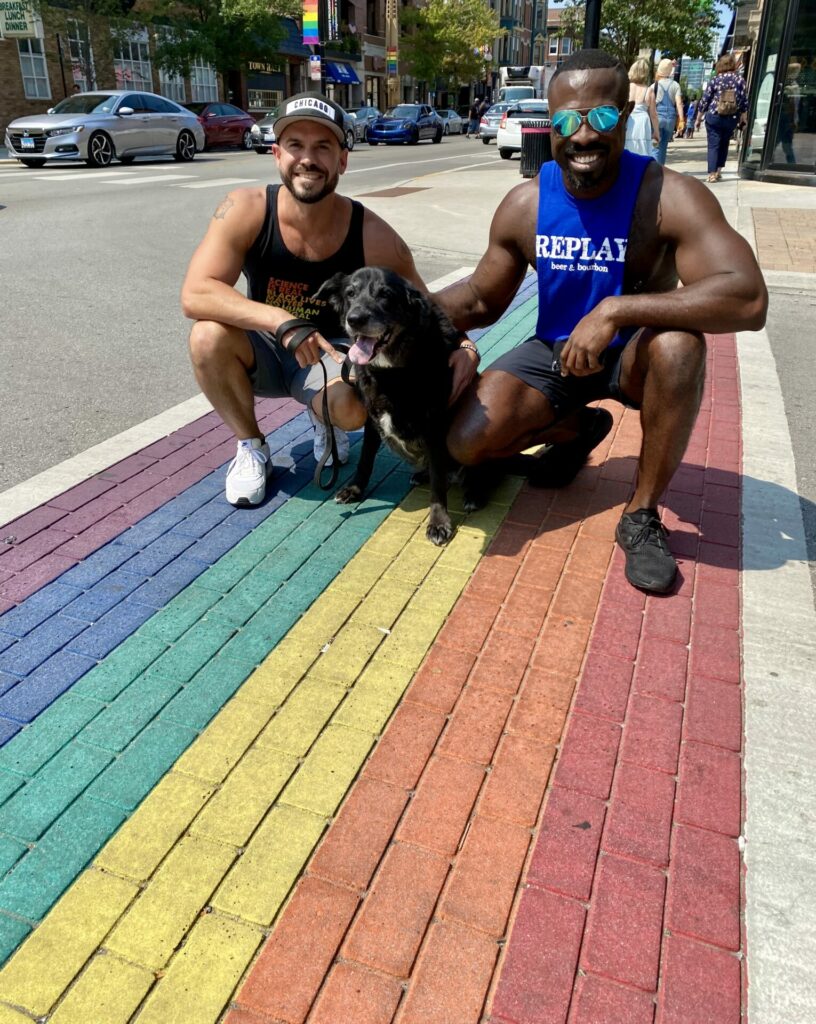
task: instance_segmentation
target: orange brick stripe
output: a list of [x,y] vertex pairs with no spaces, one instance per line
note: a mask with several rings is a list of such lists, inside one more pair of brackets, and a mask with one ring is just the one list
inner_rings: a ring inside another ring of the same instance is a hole
[[[735,959],[731,925],[740,908],[728,874],[740,817],[733,818],[732,755],[740,763],[739,686],[733,674],[739,612],[737,581],[739,426],[733,339],[715,339],[708,390],[685,464],[675,478],[664,509],[681,562],[681,585],[671,598],[646,598],[626,583],[614,547],[614,528],[634,481],[640,432],[637,414],[610,405],[616,426],[571,487],[559,492],[523,489],[302,877],[225,1018],[226,1024],[477,1023],[490,1011],[495,1021],[540,1022],[653,1021],[658,953],[663,957],[666,1022],[697,1019],[669,1014],[716,967],[729,987]],[[715,909],[700,874],[701,855],[719,857]],[[666,891],[675,917],[686,915],[660,950]],[[707,653],[700,663],[688,651],[689,635]],[[706,795],[712,778],[720,795],[713,803]]]
[[629,1024],[737,1024],[741,1019],[742,951],[739,835],[742,823],[741,762],[742,749],[739,575],[740,427],[735,341],[732,337],[711,338],[706,396],[686,457],[666,496],[663,518],[673,531],[670,544],[681,559],[682,581],[670,597],[645,596],[624,583],[621,552],[616,552],[595,619],[586,660],[552,778],[525,881],[514,905],[511,934],[489,1004],[493,1021],[520,1024],[625,1022]]

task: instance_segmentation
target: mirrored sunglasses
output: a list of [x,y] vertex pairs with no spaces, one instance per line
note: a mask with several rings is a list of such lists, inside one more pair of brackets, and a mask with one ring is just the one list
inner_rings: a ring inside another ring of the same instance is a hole
[[611,133],[617,126],[621,117],[621,111],[613,105],[602,105],[591,109],[585,115],[574,109],[566,109],[557,111],[552,114],[551,120],[552,128],[562,137],[568,138],[575,134],[586,120],[592,129],[601,133]]

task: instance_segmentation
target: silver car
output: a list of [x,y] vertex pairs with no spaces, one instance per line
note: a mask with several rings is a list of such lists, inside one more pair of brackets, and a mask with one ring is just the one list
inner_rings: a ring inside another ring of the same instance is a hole
[[67,97],[46,113],[17,119],[6,128],[5,145],[11,155],[27,167],[40,168],[47,162],[84,160],[90,167],[106,167],[117,157],[122,163],[130,163],[139,155],[171,154],[178,161],[190,161],[205,144],[204,131],[195,114],[171,100],[149,92],[126,90],[97,90]]
[[508,109],[511,103],[502,101],[491,106],[482,117],[480,121],[479,135],[484,145],[489,145],[490,141],[496,139],[499,125],[503,114]]
[[[251,128],[251,145],[255,152],[262,155],[268,153],[275,142],[274,124],[278,116],[278,107],[267,114]],[[355,141],[362,136],[362,130],[358,125],[354,114],[344,111],[344,126],[346,138],[346,144],[349,151],[354,149]]]

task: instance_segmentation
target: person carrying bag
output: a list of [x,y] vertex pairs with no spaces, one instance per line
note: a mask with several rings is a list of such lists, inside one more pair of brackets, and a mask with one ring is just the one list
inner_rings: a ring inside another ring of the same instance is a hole
[[747,115],[747,95],[744,80],[736,71],[737,62],[733,55],[728,54],[717,60],[715,77],[711,79],[697,108],[696,117],[698,127],[705,118],[707,137],[707,147],[708,183],[718,182],[727,159],[728,148],[738,124],[744,125]]

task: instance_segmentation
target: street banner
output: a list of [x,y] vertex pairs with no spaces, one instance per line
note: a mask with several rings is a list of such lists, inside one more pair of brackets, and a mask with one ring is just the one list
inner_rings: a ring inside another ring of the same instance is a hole
[[387,50],[386,72],[388,77],[398,77],[398,50],[394,47]]
[[303,41],[304,45],[319,45],[318,4],[320,0],[303,0]]

